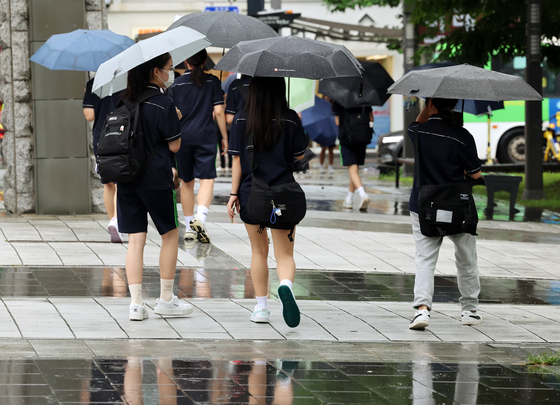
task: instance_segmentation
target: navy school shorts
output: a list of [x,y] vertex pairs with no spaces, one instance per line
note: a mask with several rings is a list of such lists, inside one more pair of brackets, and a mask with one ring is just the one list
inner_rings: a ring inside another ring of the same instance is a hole
[[340,145],[340,150],[342,162],[342,166],[346,166],[347,167],[353,165],[364,165],[365,161],[366,151],[366,146],[352,147]]
[[200,145],[186,145],[182,146],[176,155],[178,170],[178,174],[180,179],[187,183],[197,178],[200,179],[213,179],[217,177],[216,168],[217,144]]
[[269,222],[267,223],[259,223],[252,219],[247,215],[247,211],[245,210],[243,206],[240,206],[240,210],[239,215],[240,218],[244,224],[253,225],[260,225],[264,227],[274,229],[291,230],[297,225],[293,224],[274,225]]
[[159,234],[163,235],[173,230],[178,227],[178,221],[176,195],[175,191],[171,189],[161,190],[148,190],[125,187],[121,185],[118,189],[117,194],[117,213],[119,232],[128,234],[135,233],[147,232],[148,228],[148,213],[157,228]]

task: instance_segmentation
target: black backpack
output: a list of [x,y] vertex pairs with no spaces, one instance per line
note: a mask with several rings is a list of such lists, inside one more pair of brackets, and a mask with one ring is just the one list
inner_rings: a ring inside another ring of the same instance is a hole
[[123,98],[114,111],[108,114],[103,125],[98,145],[96,158],[97,170],[103,181],[121,183],[135,180],[143,174],[162,144],[160,142],[148,157],[145,152],[142,127],[139,123],[139,105],[151,98],[162,94],[154,89],[148,89],[134,102]]
[[373,137],[373,131],[370,125],[369,109],[363,108],[359,108],[345,109],[342,118],[342,122],[339,134],[339,140],[341,145],[352,147],[366,146],[370,143]]

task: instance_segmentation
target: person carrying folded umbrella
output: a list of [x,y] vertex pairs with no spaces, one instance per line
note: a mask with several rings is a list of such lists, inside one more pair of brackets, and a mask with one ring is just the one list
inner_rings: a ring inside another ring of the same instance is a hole
[[250,95],[246,108],[235,115],[231,129],[229,154],[233,155],[231,195],[227,206],[229,218],[234,219],[236,208],[245,225],[250,241],[252,253],[251,264],[251,275],[257,300],[257,304],[250,318],[252,322],[269,323],[270,309],[268,303],[268,277],[269,271],[267,261],[269,248],[266,227],[272,227],[271,231],[280,284],[278,294],[282,302],[284,319],[289,327],[296,327],[300,321],[300,313],[292,289],[295,275],[294,248],[295,226],[287,224],[286,229],[274,229],[272,223],[266,226],[248,216],[246,208],[251,190],[251,167],[247,150],[247,136],[252,133],[254,138],[254,159],[257,164],[253,175],[271,187],[293,182],[294,158],[300,160],[304,158],[308,143],[299,118],[296,112],[287,107],[285,79],[281,77],[254,77],[249,87]]
[[[434,291],[434,274],[443,236],[423,236],[420,228],[418,198],[418,185],[452,184],[465,181],[465,174],[475,179],[481,178],[481,166],[473,136],[464,128],[454,124],[452,112],[458,100],[435,98],[426,98],[426,106],[407,130],[415,149],[415,156],[421,153],[420,178],[415,172],[409,207],[416,250],[415,260],[416,266],[413,307],[417,310],[409,325],[409,329],[423,329],[429,325]],[[476,325],[482,322],[481,317],[477,314],[480,285],[476,248],[476,237],[468,233],[460,233],[446,236],[455,244],[455,255],[457,271],[457,283],[461,296],[460,301],[462,309],[461,321],[463,325]],[[416,150],[414,139],[416,128],[418,132],[418,147],[420,151]]]
[[[176,155],[178,167],[179,177],[182,181],[180,197],[187,228],[184,238],[188,241],[197,240],[202,243],[209,243],[210,239],[205,224],[213,194],[214,180],[217,176],[216,169],[216,155],[217,157],[215,119],[221,134],[223,155],[228,151],[228,142],[224,109],[224,93],[221,87],[219,79],[215,76],[204,72],[202,68],[206,61],[207,53],[204,49],[184,61],[188,70],[180,77],[176,81],[167,94],[175,103],[183,115],[181,122],[181,148]],[[194,190],[194,184],[197,177],[200,181],[200,187],[197,197],[197,212],[194,216],[195,195]]]

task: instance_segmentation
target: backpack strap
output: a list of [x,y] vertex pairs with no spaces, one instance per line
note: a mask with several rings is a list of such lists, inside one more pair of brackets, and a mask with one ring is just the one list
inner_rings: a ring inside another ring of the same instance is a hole
[[257,167],[255,159],[254,146],[254,138],[252,132],[248,134],[247,140],[247,144],[246,148],[249,160],[251,171],[251,175],[253,175],[253,172]]
[[247,103],[249,99],[249,90],[246,88],[241,80],[242,79],[237,79],[232,82],[232,86],[236,85],[237,87],[237,89],[244,100],[246,104]]

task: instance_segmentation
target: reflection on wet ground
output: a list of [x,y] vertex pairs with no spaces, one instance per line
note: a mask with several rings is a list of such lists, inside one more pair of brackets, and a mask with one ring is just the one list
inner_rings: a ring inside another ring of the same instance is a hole
[[525,404],[560,403],[560,383],[558,370],[552,367],[532,368],[525,366],[467,363],[460,364],[416,362],[388,363],[336,362],[276,360],[205,360],[129,357],[119,358],[84,360],[0,360],[0,401],[4,404],[33,405],[78,403],[145,404],[179,405],[184,404],[296,404],[307,405],[328,403],[361,404]]
[[[89,297],[93,296],[112,297],[126,297],[128,293],[125,272],[123,268],[50,268],[0,268],[0,297]],[[323,272],[299,270],[293,287],[297,299],[308,300],[364,301],[413,301],[414,275],[323,271]],[[181,298],[229,298],[238,299],[255,297],[249,269],[178,269],[175,281],[175,293]],[[480,303],[529,304],[560,305],[560,281],[553,280],[511,279],[485,277],[481,279],[482,291],[480,297]],[[436,276],[434,302],[458,302],[460,295],[458,291],[456,277],[447,277]],[[155,269],[144,269],[143,288],[145,297],[158,297],[160,286],[159,272]],[[274,269],[270,274],[271,283],[275,283],[277,279]],[[276,292],[275,286],[271,285],[271,293],[273,297]]]

